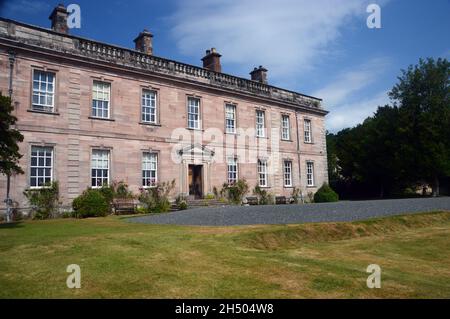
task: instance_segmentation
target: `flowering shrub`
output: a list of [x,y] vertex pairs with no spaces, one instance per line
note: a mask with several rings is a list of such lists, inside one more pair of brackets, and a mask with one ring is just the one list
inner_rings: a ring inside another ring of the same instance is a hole
[[254,189],[252,193],[258,197],[258,203],[261,205],[270,205],[274,204],[274,196],[266,190],[261,188],[258,184]]
[[32,208],[32,215],[34,219],[46,219],[51,218],[56,216],[58,208],[59,202],[59,183],[56,181],[44,185],[44,187],[37,189],[29,189],[24,192],[25,197],[27,198]]
[[221,191],[220,192],[220,196],[223,198],[227,198],[229,202],[233,203],[234,204],[241,204],[243,198],[247,192],[248,192],[249,188],[247,181],[244,179],[239,179],[238,181],[232,184],[230,184],[224,183]]
[[155,187],[149,188],[140,188],[140,194],[138,198],[143,206],[147,213],[157,213],[166,212],[170,210],[170,206],[169,196],[171,192],[175,187],[175,179],[170,182],[157,183]]

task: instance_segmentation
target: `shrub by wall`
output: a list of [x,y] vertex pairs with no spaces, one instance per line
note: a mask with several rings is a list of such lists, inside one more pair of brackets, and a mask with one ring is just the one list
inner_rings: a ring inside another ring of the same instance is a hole
[[110,213],[110,205],[108,201],[105,197],[100,189],[86,189],[79,197],[75,198],[72,204],[74,211],[74,216],[77,218],[99,217],[103,217]]
[[141,189],[141,193],[139,196],[139,200],[144,208],[145,208],[147,213],[159,213],[166,212],[170,211],[171,204],[170,206],[169,196],[172,191],[175,187],[175,179],[170,182],[165,182],[159,183],[154,187],[147,189]]
[[324,184],[314,195],[314,202],[318,203],[325,202],[336,202],[340,199],[338,195],[328,184]]
[[56,180],[54,182],[44,185],[44,187],[37,189],[29,189],[24,192],[25,197],[28,199],[29,203],[32,208],[31,212],[33,219],[45,219],[52,218],[56,217],[58,211],[59,199],[59,184]]
[[244,179],[239,179],[236,183],[232,184],[223,183],[223,189],[222,187],[221,193],[224,198],[227,198],[230,203],[235,204],[241,204],[244,196],[248,192],[249,188],[247,181]]
[[258,185],[254,187],[253,194],[257,196],[259,205],[272,205],[275,203],[274,196],[274,195],[267,191],[268,190],[263,189]]

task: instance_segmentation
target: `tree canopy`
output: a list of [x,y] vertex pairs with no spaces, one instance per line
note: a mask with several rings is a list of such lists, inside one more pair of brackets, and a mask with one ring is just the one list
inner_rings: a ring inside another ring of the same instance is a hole
[[18,143],[23,141],[23,136],[17,129],[13,128],[18,118],[12,115],[13,107],[11,103],[11,98],[4,96],[0,93],[0,168],[0,173],[2,174],[11,175],[15,173],[23,173],[23,171],[18,164],[19,159],[23,156],[19,152],[19,148]]
[[370,196],[377,194],[381,197],[395,194],[423,182],[432,185],[434,194],[439,194],[439,180],[450,176],[450,63],[445,59],[429,59],[419,61],[418,65],[409,66],[407,70],[402,70],[397,83],[389,93],[392,103],[378,108],[374,115],[368,118],[360,125],[342,130],[336,134],[327,134],[331,184],[348,198],[361,191]]

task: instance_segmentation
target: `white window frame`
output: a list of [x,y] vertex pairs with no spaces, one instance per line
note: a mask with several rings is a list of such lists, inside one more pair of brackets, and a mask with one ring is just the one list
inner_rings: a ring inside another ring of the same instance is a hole
[[[32,88],[32,104],[31,109],[36,111],[55,113],[55,96],[56,74],[55,72],[50,72],[37,69],[33,69]],[[49,80],[50,75],[53,79]],[[36,80],[37,74],[38,76]]]
[[[110,172],[111,164],[110,157],[111,159],[110,150],[100,149],[92,149],[91,156],[91,188],[100,188],[109,185],[111,176]],[[105,182],[105,178],[103,175],[103,171],[107,171],[106,184]],[[105,169],[104,165],[99,166],[100,162],[104,164],[105,163],[107,164]],[[99,186],[98,180],[103,181]],[[98,175],[99,171],[101,171],[101,176]],[[95,169],[95,174],[93,173]],[[95,178],[95,183],[93,182]],[[106,155],[106,160],[105,158]]]
[[[149,188],[156,187],[158,182],[158,153],[154,152],[143,152],[142,159],[142,184],[143,188]],[[153,182],[151,181],[153,178]],[[151,166],[154,165],[153,167]],[[150,181],[149,183],[147,182]]]
[[284,140],[289,141],[291,137],[290,130],[290,116],[288,115],[283,114],[282,117],[281,121],[282,127],[282,140]]
[[267,160],[259,159],[258,160],[257,166],[258,178],[258,185],[261,187],[268,187],[268,167]]
[[313,187],[315,186],[314,173],[314,162],[311,161],[307,161],[306,164],[306,174],[307,186],[309,187]]
[[293,186],[292,179],[292,161],[290,160],[285,160],[283,164],[283,174],[284,186],[287,187],[291,187]]
[[[200,130],[201,128],[201,103],[200,98],[194,97],[188,97],[187,106],[188,129],[195,129]],[[197,103],[191,103],[195,101]]]
[[304,142],[307,143],[312,143],[312,123],[310,119],[304,119]]
[[154,90],[146,89],[142,89],[141,96],[141,123],[158,124],[158,119],[157,92]]
[[232,134],[236,133],[236,105],[228,103],[226,103],[225,106],[225,123],[226,133],[230,133]]
[[[46,187],[45,184],[53,182],[54,151],[54,147],[50,146],[31,145],[30,162],[30,168],[29,185],[31,189],[40,189]],[[33,166],[33,158],[37,159],[36,160],[36,164]],[[43,180],[40,186],[39,184],[39,179]],[[47,160],[50,160],[50,165],[47,165]],[[49,174],[46,173],[46,170],[49,170]],[[50,156],[48,156],[47,152],[50,152]],[[35,183],[31,182],[35,178]],[[32,153],[36,153],[35,157]]]
[[265,137],[265,111],[263,110],[256,110],[256,136],[259,137]]
[[111,113],[111,84],[112,83],[98,80],[94,80],[92,87],[92,98],[91,113],[91,117],[96,118],[106,119],[110,119]]
[[239,177],[238,161],[236,157],[229,157],[227,160],[227,181],[229,185],[231,185],[237,182]]

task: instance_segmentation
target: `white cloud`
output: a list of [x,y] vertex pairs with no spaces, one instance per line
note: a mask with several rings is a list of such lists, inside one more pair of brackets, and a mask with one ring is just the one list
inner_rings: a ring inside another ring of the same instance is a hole
[[330,79],[330,83],[324,87],[314,92],[313,95],[323,98],[325,108],[331,111],[327,118],[327,130],[334,132],[346,127],[352,127],[362,122],[366,117],[370,116],[376,111],[377,107],[387,104],[389,100],[387,95],[387,91],[380,92],[369,98],[361,98],[367,89],[371,90],[369,86],[376,82],[383,73],[388,69],[390,63],[388,58],[374,58],[361,65],[357,66],[353,69],[344,71],[336,77]]
[[344,128],[356,126],[357,124],[361,123],[368,117],[373,115],[378,106],[383,106],[389,103],[389,98],[386,91],[382,91],[371,98],[365,99],[350,103],[345,103],[337,107],[332,109],[326,120],[326,129],[332,132],[336,132]]
[[[200,58],[206,48],[216,47],[223,56],[222,62],[238,67],[240,74],[246,74],[255,66],[262,65],[269,69],[269,81],[277,85],[294,84],[292,90],[296,88],[299,79],[305,80],[324,58],[343,53],[338,46],[338,40],[345,27],[359,18],[360,28],[365,28],[367,15],[366,8],[371,1],[361,0],[347,0],[343,1],[329,0],[280,0],[276,1],[264,0],[180,0],[174,14],[171,18],[172,30],[179,50],[184,54]],[[331,111],[327,119],[328,129],[334,131],[357,124],[373,113],[378,105],[383,105],[389,102],[385,92],[381,92],[371,97],[365,97],[365,91],[374,91],[368,86],[376,82],[389,65],[389,60],[385,58],[374,58],[350,70],[345,70],[336,76],[331,75],[324,87],[311,94],[324,99],[324,106]],[[379,0],[379,4],[384,6],[389,0]]]
[[[308,70],[324,56],[333,54],[330,47],[340,35],[340,30],[355,17],[367,17],[365,9],[368,1],[362,0],[348,0],[344,1],[326,0],[280,0],[276,1],[260,0],[185,0],[180,1],[172,18],[173,27],[172,32],[176,39],[178,47],[183,54],[200,57],[204,50],[215,46],[223,56],[223,60],[243,68],[244,72],[250,71],[253,66],[262,65],[269,68],[271,83],[293,80]],[[362,18],[361,23],[366,23]]]
[[332,82],[324,87],[312,93],[312,95],[323,99],[325,105],[331,108],[335,107],[347,100],[354,94],[374,83],[387,68],[389,65],[389,60],[386,58],[373,58],[365,63],[356,67],[355,69],[349,70],[343,72],[335,78],[332,79]]

